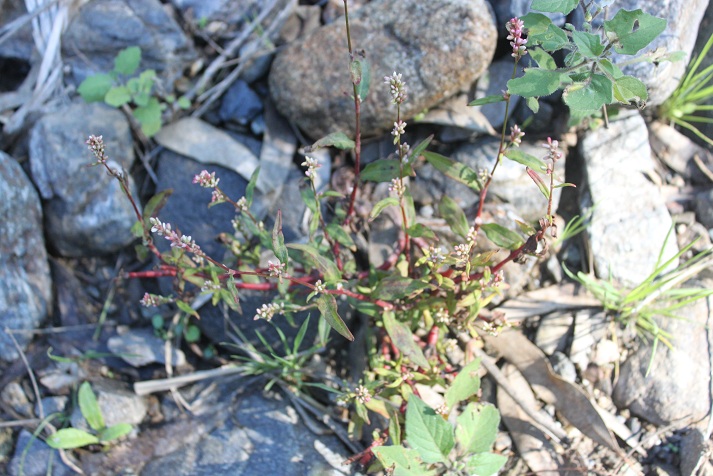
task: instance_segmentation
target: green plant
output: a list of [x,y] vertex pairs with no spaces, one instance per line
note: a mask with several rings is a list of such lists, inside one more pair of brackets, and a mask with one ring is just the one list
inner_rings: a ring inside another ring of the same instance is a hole
[[111,72],[92,75],[86,78],[80,85],[77,91],[86,102],[97,102],[102,101],[113,107],[119,108],[125,106],[130,106],[133,115],[140,125],[142,131],[147,137],[151,137],[159,131],[162,125],[162,112],[166,107],[166,103],[174,104],[183,109],[189,108],[190,104],[185,97],[176,99],[172,94],[160,98],[156,90],[157,78],[155,70],[151,69],[146,70],[135,76],[141,61],[141,48],[134,46],[121,50],[114,59],[114,68]]
[[712,34],[698,56],[689,66],[686,74],[674,92],[659,108],[658,112],[660,117],[664,120],[689,130],[710,145],[713,145],[713,140],[701,132],[693,123],[713,123],[713,118],[698,114],[700,112],[713,111],[713,106],[709,103],[713,95],[713,85],[710,81],[713,77],[713,64],[698,72],[704,58],[706,58],[710,49],[713,45],[713,36]]
[[[525,95],[531,108],[537,109],[537,98],[564,88],[565,100],[575,114],[586,115],[615,102],[644,102],[647,93],[641,81],[624,75],[608,58],[610,50],[634,55],[662,30],[665,22],[638,11],[621,11],[604,26],[605,37],[592,33],[588,23],[583,31],[556,28],[543,14],[527,15],[530,38],[524,39],[526,23],[514,17],[507,25],[515,65],[506,95],[487,97],[472,104],[506,101],[506,112],[497,159],[491,170],[476,170],[428,149],[431,136],[412,147],[403,140],[407,124],[401,116],[401,104],[407,100],[406,82],[396,72],[384,78],[395,109],[392,155],[361,167],[361,108],[372,84],[369,62],[352,47],[348,5],[344,5],[355,128],[353,139],[341,132],[330,134],[304,149],[307,154],[319,148],[332,147],[353,152],[355,180],[348,197],[331,190],[320,192],[314,182],[319,161],[307,155],[302,165],[307,171],[302,197],[311,214],[307,243],[285,243],[280,210],[270,230],[251,212],[258,171],[250,178],[244,197],[230,197],[214,173],[204,170],[193,178],[195,184],[213,191],[209,207],[224,204],[234,207],[233,234],[222,236],[232,256],[221,262],[206,254],[193,238],[157,217],[166,195],[155,196],[141,212],[128,191],[124,176],[108,167],[102,137],[91,136],[87,142],[97,161],[121,182],[137,216],[136,236],[142,238],[138,256],[154,255],[161,264],[160,269],[131,273],[131,277],[174,276],[174,294],[165,296],[146,294],[140,303],[146,306],[174,306],[183,318],[198,317],[191,304],[198,295],[209,295],[212,303],[238,310],[241,290],[276,292],[277,298],[258,309],[253,319],[270,320],[281,314],[288,325],[299,327],[296,342],[290,345],[281,330],[277,330],[286,356],[279,356],[259,334],[266,351],[259,350],[237,335],[245,356],[240,366],[244,372],[266,376],[269,385],[279,384],[305,395],[316,385],[334,390],[353,406],[348,430],[354,438],[361,438],[364,426],[377,414],[383,419],[374,432],[374,444],[353,458],[367,464],[374,456],[397,474],[493,474],[504,463],[504,457],[489,453],[498,424],[496,409],[478,406],[477,361],[464,366],[464,361],[448,358],[458,335],[478,339],[481,333],[496,334],[508,325],[506,318],[481,312],[500,294],[504,265],[542,255],[547,247],[546,234],[557,235],[553,207],[553,189],[569,185],[554,177],[555,163],[562,158],[558,141],[548,138],[542,158],[526,154],[518,148],[524,134],[516,124],[507,132],[511,96]],[[506,158],[522,164],[542,194],[544,214],[537,224],[518,223],[518,231],[483,220],[483,206],[499,164]],[[339,313],[337,298],[370,319],[364,331],[368,360],[366,371],[351,382],[319,384],[308,369],[311,359],[329,345],[327,325],[349,341],[355,338]],[[466,185],[479,196],[479,206],[469,217],[453,199],[445,196],[437,207],[449,230],[439,234],[419,222],[408,182],[424,161],[451,179]],[[367,220],[374,221],[389,207],[400,217],[398,244],[383,264],[364,266],[357,244],[369,240],[368,224],[356,212],[356,197],[364,182],[388,182],[391,195],[375,204]],[[300,352],[308,324],[297,317],[314,310],[319,312],[322,331],[313,345]],[[421,401],[421,387],[427,387],[443,399],[438,413],[458,415],[455,429]],[[569,13],[578,2],[535,0],[532,7]],[[528,52],[526,42],[538,46],[531,52],[538,65],[526,69],[524,78],[514,78],[518,63]],[[550,52],[569,48],[564,67],[558,67]],[[162,253],[153,242],[155,235],[170,242],[170,249]],[[263,252],[272,258],[264,264]],[[391,438],[392,445],[380,449]]]
[[91,428],[91,432],[75,428],[64,428],[59,430],[47,439],[47,443],[50,447],[58,449],[72,449],[95,444],[105,445],[131,432],[132,426],[126,423],[120,423],[107,428],[98,404],[97,399],[88,382],[84,382],[80,387],[77,396],[79,407],[83,416]]

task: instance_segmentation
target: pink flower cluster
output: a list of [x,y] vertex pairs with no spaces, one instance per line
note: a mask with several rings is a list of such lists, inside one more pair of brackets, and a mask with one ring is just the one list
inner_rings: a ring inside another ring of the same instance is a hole
[[161,222],[158,218],[152,216],[149,220],[152,227],[150,231],[164,237],[171,242],[171,247],[176,247],[200,256],[204,255],[202,251],[192,238],[191,236],[184,235],[180,235],[177,232],[173,231],[170,224]]
[[524,23],[520,18],[515,17],[506,23],[506,27],[509,34],[507,37],[512,47],[512,56],[517,60],[518,60],[527,54],[526,46],[527,39],[522,38]]
[[105,146],[103,140],[103,136],[90,135],[86,143],[89,149],[93,154],[99,163],[105,164],[108,159],[105,153]]

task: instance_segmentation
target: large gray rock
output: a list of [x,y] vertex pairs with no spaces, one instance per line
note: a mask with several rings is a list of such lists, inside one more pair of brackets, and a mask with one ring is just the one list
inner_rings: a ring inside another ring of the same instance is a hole
[[[640,9],[651,15],[665,19],[667,23],[666,30],[641,52],[649,52],[661,47],[669,52],[684,51],[689,59],[696,42],[698,28],[710,0],[619,0],[612,4],[607,14],[607,18],[612,18],[619,9],[630,10]],[[672,93],[685,73],[687,61],[670,62],[666,61],[656,65],[646,62],[640,62],[629,64],[622,69],[624,73],[638,78],[646,84],[649,94],[648,105],[653,106],[662,104]],[[629,58],[615,55],[616,60]]]
[[[496,171],[485,203],[495,200],[512,204],[518,215],[531,222],[536,221],[547,213],[547,201],[526,171],[526,167],[521,164],[505,158]],[[416,170],[417,175],[411,190],[414,200],[423,204],[439,203],[442,195],[446,194],[453,199],[467,212],[469,208],[476,206],[479,198],[478,193],[466,186],[447,177],[435,169],[429,163]],[[498,154],[499,140],[488,137],[463,145],[450,155],[451,159],[467,165],[477,172],[484,169],[488,171],[492,169]],[[520,147],[524,152],[539,158],[546,156],[546,152],[539,143],[523,142]],[[556,169],[557,177],[564,179],[564,159],[557,162]],[[553,204],[558,204],[561,187],[554,190]]]
[[102,167],[86,167],[96,160],[87,149],[85,141],[90,134],[103,135],[110,167],[129,170],[134,158],[130,129],[126,118],[120,111],[99,103],[87,104],[81,101],[42,117],[30,132],[29,151],[32,177],[44,201],[45,224],[50,246],[62,255],[73,257],[87,256],[114,252],[131,243],[134,238],[130,230],[136,219],[132,206],[122,191],[119,182],[108,174]]
[[15,452],[9,466],[8,470],[10,476],[43,476],[50,474],[53,476],[69,476],[76,473],[63,462],[58,451],[51,448],[39,438],[34,438],[30,432],[23,429],[20,434],[15,447]]
[[[20,330],[31,330],[37,328],[46,318],[52,295],[52,285],[42,229],[42,212],[39,198],[36,191],[18,163],[5,153],[0,152],[0,237],[0,321],[3,327]],[[11,361],[17,359],[19,355],[10,337],[4,332],[0,331],[0,360]],[[19,333],[14,335],[21,348],[25,349],[31,338],[31,334]]]
[[[582,199],[582,209],[594,208],[588,231],[597,275],[602,278],[611,278],[627,285],[637,285],[655,269],[657,258],[672,224],[664,199],[656,187],[644,174],[653,171],[652,151],[648,141],[648,132],[643,119],[636,111],[609,123],[609,127],[586,132],[579,144],[580,152],[584,160],[585,187]],[[662,262],[667,260],[678,252],[676,240],[672,238],[665,243]]]
[[192,43],[174,19],[169,16],[159,0],[96,0],[84,4],[68,26],[62,40],[62,54],[65,64],[70,66],[73,78],[78,84],[88,76],[98,73],[107,73],[113,69],[115,56],[121,49],[131,46],[139,46],[143,52],[139,70],[154,69],[165,83],[164,87],[170,91],[174,81],[180,77],[185,67],[197,57]]
[[[369,94],[362,106],[362,133],[368,136],[390,129],[395,119],[396,109],[390,100],[388,87],[383,84],[383,77],[395,71],[402,74],[408,90],[408,99],[401,107],[401,118],[406,120],[468,86],[483,73],[492,59],[497,39],[497,34],[492,16],[484,0],[436,0],[428,2],[417,0],[377,0],[350,14],[350,27],[354,49],[364,50],[371,67],[371,86]],[[293,121],[309,135],[316,138],[335,131],[354,132],[354,105],[351,96],[352,87],[349,76],[345,24],[341,21],[320,28],[302,40],[289,45],[275,58],[269,78],[271,94],[279,111]]]
[[622,364],[618,382],[614,389],[613,399],[618,408],[627,407],[634,414],[657,425],[666,425],[672,423],[681,428],[704,419],[710,410],[710,393],[711,363],[705,326],[710,322],[710,303],[705,298],[679,310],[678,314],[682,319],[661,319],[657,321],[660,327],[672,335],[673,350],[659,344],[652,361],[652,347],[644,344]]

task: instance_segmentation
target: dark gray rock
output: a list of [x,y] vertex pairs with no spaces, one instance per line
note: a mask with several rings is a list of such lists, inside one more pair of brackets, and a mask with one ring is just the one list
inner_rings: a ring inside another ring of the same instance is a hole
[[[672,223],[664,199],[655,185],[644,175],[654,169],[646,126],[643,119],[636,111],[610,122],[609,128],[602,128],[586,132],[579,144],[580,153],[584,159],[585,185],[581,206],[584,211],[594,207],[588,231],[596,272],[599,277],[606,279],[610,277],[626,285],[637,285],[654,270],[658,256]],[[663,262],[677,253],[678,248],[674,238],[665,243]]]
[[[19,29],[13,34],[7,37],[0,45],[0,58],[5,59],[13,59],[28,63],[32,60],[32,55],[35,50],[35,46],[32,34],[32,24],[27,24]],[[5,0],[0,5],[0,23],[4,28],[19,19],[28,12],[24,0]],[[2,68],[3,76],[7,73],[11,75],[16,73],[6,68]]]
[[196,57],[193,44],[173,18],[169,16],[159,0],[102,0],[89,2],[83,5],[68,26],[62,41],[62,56],[65,64],[71,67],[73,80],[78,84],[88,76],[99,73],[107,73],[113,69],[115,56],[120,50],[130,46],[139,46],[142,51],[142,60],[138,70],[154,69],[163,83],[164,89],[171,91],[175,80],[181,76],[183,71]]
[[[0,237],[0,319],[3,327],[20,330],[31,330],[39,327],[47,316],[52,297],[52,284],[42,228],[42,212],[39,198],[36,191],[18,163],[4,152],[0,152]],[[19,355],[10,337],[3,330],[0,334],[0,360],[11,361],[17,359]],[[14,335],[23,351],[31,339],[31,334],[19,333]]]
[[[395,107],[391,104],[388,87],[383,84],[383,77],[395,71],[401,73],[408,89],[409,98],[401,107],[401,117],[406,120],[468,86],[484,72],[493,57],[497,35],[492,17],[484,0],[437,0],[429,2],[414,0],[377,0],[349,14],[353,46],[359,50],[365,50],[371,69],[371,86],[369,94],[362,107],[362,134],[373,135],[390,129],[394,121]],[[353,132],[354,111],[345,47],[345,28],[343,22],[336,22],[318,29],[302,40],[289,45],[276,56],[269,77],[271,94],[279,111],[305,131],[310,137],[318,138],[334,131]]]
[[237,124],[242,126],[246,125],[256,118],[263,108],[262,102],[259,96],[250,87],[245,81],[237,80],[226,92],[223,96],[219,111],[219,116],[224,122]]
[[[510,203],[521,217],[529,221],[536,221],[546,214],[547,201],[527,173],[525,166],[511,160],[504,159],[496,171],[485,203],[495,200],[502,202]],[[419,168],[411,190],[415,201],[424,204],[438,203],[442,195],[447,193],[449,197],[455,200],[466,212],[478,203],[478,194],[468,187],[449,178],[435,169],[429,163]],[[492,169],[498,154],[499,140],[488,137],[460,147],[450,155],[451,159],[467,165],[477,172],[484,169],[488,171]],[[524,142],[520,145],[524,152],[542,158],[547,154],[539,144]],[[558,177],[564,178],[564,159],[557,162],[556,170]],[[561,189],[554,189],[554,204],[558,202]]]
[[[607,17],[612,18],[619,9],[630,10],[640,9],[651,15],[665,19],[667,23],[666,29],[647,47],[639,53],[650,52],[662,47],[669,52],[684,51],[689,58],[696,41],[699,26],[710,0],[619,0],[609,7]],[[661,105],[672,93],[685,73],[687,61],[670,62],[666,61],[656,65],[646,62],[639,62],[630,64],[622,68],[623,73],[639,78],[646,85],[649,95],[647,102],[649,106]],[[614,58],[617,62],[627,57],[619,57],[615,53]]]
[[[139,367],[155,363],[166,364],[165,341],[154,334],[152,330],[148,329],[126,329],[126,332],[121,333],[108,339],[107,344],[109,350],[134,367]],[[184,353],[179,349],[172,348],[171,357],[171,366],[180,366],[185,365],[186,361]]]
[[[49,467],[51,470],[49,474],[53,476],[70,476],[76,473],[60,459],[59,451],[51,448],[41,440],[33,437],[31,433],[23,429],[21,431],[15,447],[15,452],[8,469],[10,476],[47,476]],[[26,454],[23,452],[29,447]]]
[[632,413],[657,425],[667,425],[673,423],[680,429],[705,418],[710,410],[710,392],[711,364],[705,326],[710,322],[710,307],[705,298],[679,310],[678,314],[682,319],[658,319],[659,326],[673,336],[673,349],[658,344],[652,361],[653,350],[651,344],[644,344],[622,364],[619,377],[613,393],[613,401],[620,408],[629,408]]
[[[504,58],[492,63],[478,81],[476,91],[476,98],[479,98],[492,95],[501,95],[503,91],[507,89],[507,82],[513,77],[514,63],[514,59],[509,55]],[[505,119],[506,102],[501,102],[488,104],[476,107],[489,121],[492,126],[496,128],[500,127],[503,123]],[[521,96],[513,95],[510,100],[510,112],[514,111],[520,102]],[[524,69],[520,63],[517,67],[516,77],[522,76]]]
[[31,130],[29,146],[30,163],[33,179],[44,201],[45,224],[50,246],[63,256],[75,257],[111,253],[131,243],[134,238],[130,230],[136,219],[132,206],[122,191],[119,182],[100,167],[86,167],[96,160],[87,149],[85,141],[90,134],[103,135],[110,168],[129,170],[134,158],[131,134],[128,122],[120,111],[100,103],[86,104],[80,101],[42,117]]
[[696,195],[694,204],[696,212],[696,219],[708,229],[713,229],[713,189]]
[[162,476],[166,474],[185,476],[197,474],[259,476],[266,475],[335,475],[352,474],[347,466],[340,465],[348,456],[338,439],[332,435],[316,436],[300,421],[294,409],[284,401],[264,398],[260,393],[250,393],[239,398],[230,413],[231,417],[223,420],[224,424],[213,430],[198,441],[189,444],[167,455],[157,458],[145,466],[141,474],[145,476]]

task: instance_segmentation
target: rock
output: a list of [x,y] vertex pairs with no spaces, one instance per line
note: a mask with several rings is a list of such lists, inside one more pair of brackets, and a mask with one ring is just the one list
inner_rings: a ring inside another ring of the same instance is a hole
[[710,439],[705,436],[702,430],[695,428],[689,428],[683,435],[681,439],[680,452],[680,468],[682,476],[693,476],[697,474],[704,475],[709,474],[713,474],[713,464],[710,458],[712,447]]
[[[709,0],[665,0],[661,1],[621,0],[615,3],[608,9],[607,17],[612,19],[619,9],[630,10],[640,9],[653,16],[663,18],[667,21],[666,29],[647,47],[638,53],[650,52],[662,47],[668,52],[684,51],[689,59],[696,41],[699,26],[707,7]],[[649,95],[647,103],[650,107],[662,104],[672,93],[685,73],[687,61],[671,62],[667,61],[661,62],[657,65],[643,61],[624,66],[622,70],[624,74],[631,75],[643,81],[647,88]],[[613,54],[614,62],[630,57]]]
[[8,383],[0,392],[0,400],[6,405],[11,408],[20,415],[26,418],[30,418],[32,415],[32,405],[28,399],[22,386],[17,382],[13,381]]
[[[477,82],[476,93],[476,98],[480,98],[492,95],[502,95],[502,91],[507,89],[507,83],[512,77],[514,66],[514,59],[509,55],[504,58],[493,62]],[[501,127],[505,119],[506,102],[504,101],[476,107],[488,120],[493,127],[497,128]],[[513,95],[510,100],[510,112],[515,111],[521,100],[521,96]],[[522,76],[524,69],[520,63],[517,66],[516,78]]]
[[[46,318],[51,305],[52,293],[52,285],[42,229],[42,211],[39,198],[36,191],[18,163],[4,152],[0,153],[0,237],[0,313],[3,327],[18,330],[32,330],[38,328]],[[20,357],[10,336],[5,332],[0,332],[0,360],[11,362]],[[31,334],[22,332],[13,335],[22,349],[26,348],[31,339]]]
[[708,184],[710,180],[701,170],[695,161],[696,155],[709,169],[713,169],[713,154],[705,148],[700,146],[670,125],[655,121],[648,125],[650,133],[649,137],[652,149],[658,158],[687,181],[702,185]]
[[[86,104],[81,101],[44,116],[36,123],[30,133],[29,152],[32,177],[44,201],[45,224],[50,246],[64,256],[75,257],[112,253],[131,243],[135,239],[130,230],[136,219],[133,208],[121,189],[118,180],[109,176],[103,168],[86,166],[95,161],[82,139],[91,134],[103,136],[110,168],[128,171],[134,159],[131,135],[128,122],[120,111],[99,103]],[[133,190],[133,181],[129,176],[129,181]]]
[[250,87],[247,82],[240,80],[236,80],[223,96],[219,111],[219,116],[224,122],[237,124],[243,126],[248,124],[259,115],[263,108],[262,102],[260,98]]
[[[125,333],[109,338],[107,344],[109,350],[134,367],[139,367],[155,363],[165,364],[165,341],[157,336],[150,329],[127,329]],[[186,361],[184,353],[179,349],[171,348],[171,366],[180,366],[185,365]]]
[[659,343],[652,361],[652,345],[644,343],[621,365],[619,379],[614,389],[613,399],[618,408],[627,408],[634,414],[656,425],[666,425],[674,423],[677,429],[706,418],[710,409],[710,392],[711,366],[705,324],[710,322],[710,310],[704,298],[679,310],[678,314],[686,319],[656,319],[659,326],[673,336],[673,350]]
[[237,398],[235,408],[230,411],[232,417],[223,420],[224,424],[213,430],[202,438],[164,456],[158,457],[145,466],[141,472],[142,476],[155,476],[169,474],[179,476],[197,474],[259,476],[270,474],[336,475],[351,474],[349,467],[340,465],[348,456],[338,439],[332,435],[316,436],[301,422],[293,408],[284,401],[264,398],[258,391]]
[[[447,100],[440,104],[435,108],[428,111],[426,115],[418,120],[417,124],[435,124],[443,127],[439,135],[442,140],[450,142],[449,137],[457,136],[459,131],[462,131],[460,135],[467,139],[472,136],[489,134],[496,135],[496,131],[492,127],[488,117],[481,112],[482,107],[474,107],[468,106],[468,99],[466,94],[459,94]],[[390,134],[387,139],[390,148],[394,148],[393,143],[393,138]]]
[[51,448],[39,438],[34,438],[31,433],[23,429],[20,433],[15,448],[15,452],[8,469],[10,476],[45,476],[50,473],[53,476],[70,476],[76,473],[62,461],[58,451]]
[[[436,0],[428,3],[415,0],[378,0],[350,13],[350,27],[354,48],[364,50],[371,69],[371,86],[369,95],[362,105],[362,134],[368,136],[389,130],[394,122],[395,108],[391,102],[388,89],[381,79],[395,71],[402,74],[408,90],[408,99],[401,107],[401,118],[406,120],[468,86],[484,72],[493,57],[497,35],[492,16],[483,0]],[[333,131],[353,132],[354,112],[345,46],[345,27],[343,22],[336,22],[320,28],[302,40],[289,45],[277,55],[271,69],[269,80],[271,94],[279,111],[313,138],[319,138]]]
[[643,175],[654,171],[646,126],[642,117],[635,112],[610,122],[609,129],[602,128],[586,132],[579,144],[579,149],[584,160],[585,184],[580,207],[585,211],[594,207],[587,232],[589,236],[597,276],[604,279],[612,279],[626,285],[638,285],[654,270],[660,250],[664,247],[662,262],[666,261],[679,251],[674,239],[664,242],[672,224],[664,199],[655,185]]
[[305,243],[308,241],[309,227],[309,221],[311,214],[308,210],[301,196],[300,189],[304,186],[306,182],[304,173],[293,168],[289,172],[284,186],[281,192],[273,206],[272,212],[268,213],[265,224],[266,228],[271,230],[273,226],[277,211],[280,210],[282,214],[282,229],[286,243]]
[[[290,172],[295,169],[292,162],[297,148],[297,140],[292,130],[286,120],[278,114],[271,102],[267,101],[265,108],[265,128],[259,162],[261,167],[256,186],[267,194],[274,194],[273,200],[279,195]],[[324,167],[318,168],[318,177]],[[325,178],[328,182],[329,175]]]
[[171,91],[174,83],[182,74],[187,65],[196,59],[196,53],[192,43],[175,20],[168,15],[159,0],[104,0],[84,3],[68,26],[62,41],[62,56],[65,64],[71,67],[73,79],[78,84],[90,75],[111,72],[114,67],[114,60],[118,52],[126,47],[137,46],[142,49],[142,58],[138,71],[154,69],[162,81],[165,90]]
[[[39,406],[35,403],[35,415],[39,416],[43,414],[45,416],[49,415],[53,413],[64,413],[67,408],[68,398],[63,396],[54,396],[52,397],[46,397],[42,398]],[[43,412],[40,412],[40,405],[41,406]]]
[[[32,25],[27,23],[24,27],[20,28],[12,34],[6,36],[0,46],[0,59],[3,61],[14,60],[24,64],[28,70],[35,51],[35,46],[32,34]],[[27,14],[27,8],[23,0],[6,0],[2,2],[0,10],[0,25],[9,26],[11,22],[19,20],[22,16]],[[13,75],[18,72],[9,67],[13,64],[5,63],[2,67],[3,75],[8,74]],[[4,77],[2,81],[7,81]]]
[[540,321],[535,339],[535,343],[546,355],[551,355],[557,351],[561,352],[565,350],[567,346],[567,342],[574,320],[570,312],[564,312],[562,313],[552,313],[542,317]]
[[556,351],[549,357],[549,361],[555,373],[567,381],[573,383],[576,381],[577,375],[576,369],[574,364],[563,352]]
[[[546,214],[547,202],[526,171],[526,166],[505,158],[499,166],[495,173],[486,202],[496,200],[511,204],[514,210],[525,220],[535,222]],[[442,195],[447,193],[449,197],[455,200],[466,212],[478,203],[478,194],[470,188],[447,177],[433,168],[429,163],[416,170],[416,177],[411,190],[415,201],[424,204],[437,203]],[[498,153],[499,139],[486,137],[460,147],[451,154],[449,158],[467,165],[477,172],[484,169],[490,171],[493,167]],[[538,144],[523,141],[520,148],[525,152],[540,158],[546,155],[543,148]],[[556,172],[560,178],[564,178],[564,160],[557,161]],[[561,189],[555,189],[553,201],[558,204]]]
[[707,228],[709,229],[713,229],[713,190],[708,190],[707,192],[703,192],[696,195],[694,202],[697,220]]
[[586,310],[576,312],[575,317],[573,337],[569,354],[570,358],[580,370],[586,369],[590,361],[591,354],[596,343],[603,338],[609,325],[609,321],[604,313],[600,312],[596,313]]
[[[148,408],[144,398],[137,395],[123,388],[117,383],[113,381],[92,382],[92,389],[95,393],[100,410],[104,418],[105,424],[108,427],[121,423],[127,423],[133,425],[137,425],[141,423],[146,415]],[[72,426],[76,428],[89,428],[79,408],[75,408],[71,416]]]

